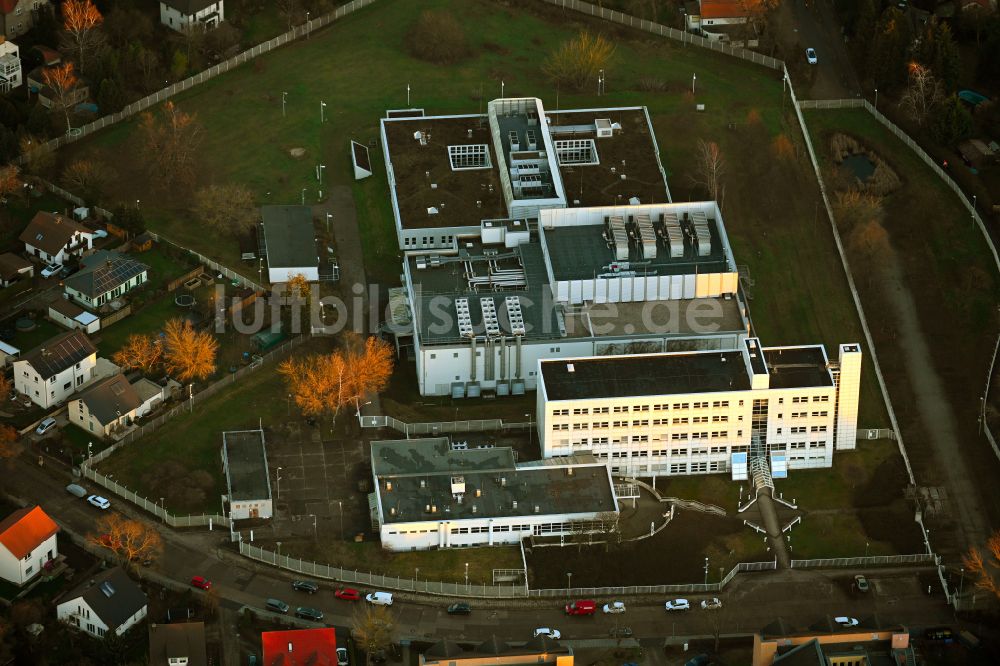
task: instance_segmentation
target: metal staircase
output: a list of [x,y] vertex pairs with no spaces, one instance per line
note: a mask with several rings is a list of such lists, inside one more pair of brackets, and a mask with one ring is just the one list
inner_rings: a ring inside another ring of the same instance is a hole
[[762,489],[767,488],[771,491],[769,494],[773,495],[774,487],[766,446],[758,435],[752,435],[750,453],[748,462],[748,466],[756,491],[756,495],[760,493]]

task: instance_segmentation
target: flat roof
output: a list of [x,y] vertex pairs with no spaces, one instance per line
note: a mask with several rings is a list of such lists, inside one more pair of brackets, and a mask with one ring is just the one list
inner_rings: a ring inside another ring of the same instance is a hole
[[813,346],[764,348],[763,350],[769,373],[769,387],[774,388],[833,387],[833,380],[828,365],[828,359],[823,345],[811,345]]
[[319,265],[311,207],[296,205],[273,205],[261,207],[268,268],[313,268]]
[[[372,442],[372,460],[381,500],[383,523],[391,524],[437,520],[612,512],[617,509],[614,493],[605,464],[531,467],[519,467],[514,464],[512,451],[505,447],[451,451],[447,438],[432,438]],[[453,491],[454,477],[460,477],[465,490],[458,499]]]
[[264,437],[262,430],[223,432],[223,440],[227,479],[229,501],[269,500],[271,498]]
[[[739,301],[734,298],[716,298],[665,300],[620,303],[587,303],[564,315],[566,335],[571,338],[588,337],[599,338],[652,335],[710,335],[731,332],[746,332],[747,325],[744,319]],[[661,351],[658,349],[647,349],[642,351]]]
[[[478,226],[481,220],[506,217],[507,211],[500,183],[490,127],[486,115],[427,117],[381,120],[395,181],[395,189],[401,227],[407,229]],[[490,160],[491,168],[452,171],[449,159],[448,145],[485,144]],[[416,132],[422,132],[425,145],[413,137]],[[437,214],[429,215],[428,208],[437,208]]]
[[[440,344],[467,341],[461,334],[455,300],[461,298],[467,298],[472,326],[478,337],[484,334],[481,298],[492,299],[498,316],[500,329],[506,335],[512,335],[512,329],[507,315],[506,296],[518,297],[525,326],[525,340],[560,337],[560,315],[551,295],[541,246],[534,242],[524,243],[514,248],[488,248],[477,242],[462,243],[457,256],[439,256],[434,259],[443,263],[436,267],[417,268],[419,254],[406,257],[413,286],[412,295],[416,327],[423,343]],[[519,271],[524,280],[522,286],[499,282],[489,283],[491,263],[501,270]],[[468,261],[476,275],[470,279],[464,268]],[[496,255],[487,255],[486,250],[497,251]]]
[[[553,141],[569,139],[594,139],[599,165],[559,165],[567,200],[575,205],[588,206],[626,204],[634,197],[644,204],[671,202],[664,178],[653,133],[644,107],[625,108],[547,111]],[[588,128],[598,119],[607,119],[621,126],[611,137],[597,138],[596,131]]]
[[749,390],[752,386],[741,351],[731,351],[635,355],[554,360],[541,362],[541,373],[549,400],[562,400],[681,394],[744,390]]
[[[633,243],[629,246],[629,260],[617,260],[614,249],[605,238],[605,224],[587,224],[576,226],[558,226],[542,228],[555,280],[576,280],[595,279],[599,274],[612,272],[612,265],[621,265],[623,261],[629,261],[628,270],[633,271],[639,276],[668,275],[684,275],[702,273],[723,273],[736,271],[729,261],[718,222],[712,217],[708,217],[708,224],[711,241],[711,250],[707,255],[699,256],[697,249],[689,238],[684,239],[683,256],[674,258],[662,238],[657,235],[657,257],[649,259],[645,258],[639,246]],[[658,219],[653,218],[654,227],[658,226]]]

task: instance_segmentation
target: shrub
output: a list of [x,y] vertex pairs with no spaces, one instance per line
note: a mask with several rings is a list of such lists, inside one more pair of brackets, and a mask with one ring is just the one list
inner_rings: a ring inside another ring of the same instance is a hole
[[462,26],[452,14],[442,11],[425,10],[419,17],[410,32],[408,43],[409,50],[417,58],[438,64],[454,64],[466,58],[470,51]]
[[557,86],[565,86],[579,91],[589,84],[596,84],[599,71],[608,68],[616,48],[613,43],[601,35],[594,35],[584,30],[576,37],[565,42],[551,54],[542,69]]

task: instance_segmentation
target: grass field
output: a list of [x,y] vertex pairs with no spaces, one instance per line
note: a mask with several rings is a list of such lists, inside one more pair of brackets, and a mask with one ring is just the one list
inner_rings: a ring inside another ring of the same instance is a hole
[[11,343],[23,352],[33,349],[49,339],[68,330],[47,319],[36,318],[36,327],[30,331],[17,331]]
[[[993,349],[997,327],[997,303],[1000,292],[996,267],[983,237],[956,195],[907,147],[863,110],[810,111],[806,117],[815,143],[829,172],[835,168],[830,156],[829,137],[839,131],[856,137],[886,160],[903,181],[901,188],[884,198],[885,228],[904,278],[915,298],[918,319],[936,370],[941,379],[956,416],[959,440],[971,444],[964,448],[979,487],[984,490],[983,508],[993,525],[1000,521],[1000,497],[995,484],[996,459],[988,445],[983,444],[977,431],[978,408]],[[931,485],[940,482],[942,461],[935,456],[914,400],[905,358],[896,340],[896,320],[884,314],[887,295],[879,287],[879,263],[851,256],[863,302],[873,324],[873,334],[915,472],[921,484]]]
[[[112,474],[119,483],[154,500],[163,495],[167,509],[181,515],[191,513],[217,513],[220,507],[219,498],[225,491],[221,465],[221,433],[226,430],[257,428],[259,421],[265,424],[288,420],[285,400],[274,400],[272,396],[285,394],[282,381],[270,365],[246,376],[231,388],[224,390],[195,407],[193,412],[176,417],[170,423],[138,442],[122,449],[98,466],[102,474]],[[207,471],[191,486],[178,485],[178,479],[188,480],[186,472]]]

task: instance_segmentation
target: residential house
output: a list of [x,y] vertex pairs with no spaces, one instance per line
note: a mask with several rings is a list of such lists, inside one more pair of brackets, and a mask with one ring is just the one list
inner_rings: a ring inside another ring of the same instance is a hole
[[31,220],[18,239],[24,243],[27,254],[37,257],[47,263],[55,263],[63,266],[71,256],[79,256],[92,249],[94,236],[92,231],[72,219],[59,214],[40,211]]
[[312,629],[262,632],[261,636],[263,656],[263,664],[337,664],[335,628],[318,628]]
[[160,0],[160,23],[182,33],[192,27],[201,26],[206,29],[216,28],[224,19],[224,0]]
[[0,255],[0,285],[5,288],[19,280],[33,277],[34,273],[34,267],[31,262],[16,254],[8,252]]
[[49,305],[48,314],[49,318],[69,329],[78,329],[91,334],[100,330],[101,322],[99,317],[88,311],[66,298],[58,298]]
[[109,632],[120,635],[145,618],[147,613],[147,595],[121,568],[116,566],[90,578],[80,586],[66,595],[57,608],[57,618],[95,637],[103,637]]
[[716,26],[739,24],[745,24],[748,19],[747,4],[738,0],[700,0],[696,3],[687,3],[686,23],[688,30],[694,31],[703,30]]
[[0,27],[3,35],[9,38],[16,37],[23,34],[33,27],[40,11],[51,11],[51,5],[50,0],[0,0]]
[[51,338],[13,362],[15,389],[43,408],[48,408],[60,403],[95,377],[95,368],[97,364],[97,351],[83,331],[73,330]]
[[22,508],[7,516],[0,524],[0,578],[19,586],[23,585],[41,572],[48,562],[58,558],[58,552],[56,536],[59,530],[57,524],[38,506],[31,508]]
[[109,437],[116,428],[127,427],[135,418],[139,418],[149,413],[157,403],[163,400],[163,391],[157,384],[145,379],[140,379],[131,384],[124,375],[119,374],[97,381],[69,402],[67,414],[70,421],[101,439]]
[[148,266],[129,257],[113,251],[99,251],[81,260],[82,266],[78,272],[65,279],[64,284],[65,293],[71,298],[86,307],[97,309],[127,293],[147,281]]
[[149,628],[149,666],[208,666],[204,622],[183,622],[174,624],[151,624]]
[[17,45],[14,42],[8,41],[2,36],[0,36],[0,93],[6,93],[15,88],[20,86],[22,82],[22,65]]

